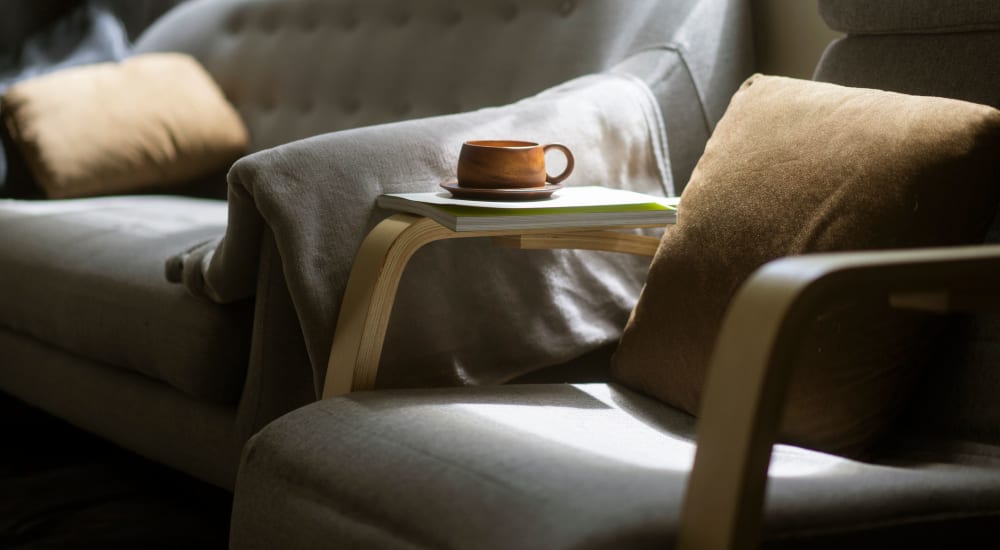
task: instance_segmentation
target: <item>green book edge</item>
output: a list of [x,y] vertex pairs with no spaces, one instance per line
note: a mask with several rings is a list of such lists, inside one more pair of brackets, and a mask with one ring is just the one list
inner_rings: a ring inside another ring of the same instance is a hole
[[457,217],[492,217],[525,216],[560,215],[571,214],[639,212],[668,211],[673,211],[677,208],[653,202],[649,203],[618,205],[544,208],[504,209],[496,209],[480,207],[449,205],[433,205],[434,207]]

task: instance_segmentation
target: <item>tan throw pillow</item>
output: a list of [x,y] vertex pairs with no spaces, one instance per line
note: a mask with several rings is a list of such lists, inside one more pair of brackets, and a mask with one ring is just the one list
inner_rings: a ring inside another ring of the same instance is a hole
[[[980,243],[996,210],[1000,185],[1000,110],[951,99],[923,97],[759,75],[750,78],[738,91],[710,139],[680,202],[679,223],[666,231],[650,269],[646,285],[628,323],[613,361],[613,375],[625,384],[696,415],[712,350],[726,308],[738,287],[756,268],[778,257],[816,252]],[[782,427],[783,440],[841,454],[856,454],[875,441],[899,412],[928,338],[928,320],[921,315],[890,310],[882,299],[858,296],[835,303],[815,319],[798,355]]]
[[225,170],[247,150],[247,130],[233,107],[227,102],[218,86],[196,60],[183,54],[165,53],[136,56],[119,63],[105,63],[62,70],[19,83],[9,88],[2,98],[3,121],[34,179],[50,199],[155,190],[186,182]]

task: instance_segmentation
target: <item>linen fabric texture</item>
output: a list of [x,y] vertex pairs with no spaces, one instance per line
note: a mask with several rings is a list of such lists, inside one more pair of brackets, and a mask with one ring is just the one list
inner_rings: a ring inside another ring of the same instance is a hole
[[[374,207],[379,194],[439,190],[439,184],[453,176],[462,142],[486,136],[564,143],[576,154],[576,169],[565,185],[603,185],[659,195],[666,195],[672,183],[662,119],[656,100],[644,82],[629,74],[599,73],[575,79],[518,102],[497,108],[329,133],[240,158],[229,174],[229,219],[225,236],[179,253],[165,261],[168,280],[182,283],[191,294],[225,304],[254,295],[262,234],[272,234],[289,292],[306,344],[317,394],[321,393],[337,316],[353,260],[367,231],[391,213]],[[572,251],[528,251],[498,249],[488,243],[453,240],[431,244],[413,256],[401,281],[387,333],[377,383],[379,387],[499,383],[540,367],[557,364],[616,341],[642,284],[647,259]],[[476,308],[455,308],[453,304],[476,304]]]
[[[850,34],[828,46],[813,79],[854,87],[879,88],[917,95],[950,97],[1000,108],[1000,56],[990,54],[1000,49],[1000,4],[991,0],[976,0],[957,4],[926,2],[918,9],[906,1],[906,10],[899,9],[904,1],[866,2],[851,0],[819,0],[820,13],[830,26]],[[906,417],[893,433],[916,447],[940,449],[944,440],[952,451],[969,456],[996,456],[1000,450],[1000,411],[994,406],[1000,387],[996,366],[1000,361],[1000,313],[979,312],[965,316],[952,345],[935,351],[937,356],[911,400]],[[1000,221],[998,217],[986,239],[986,243],[1000,243]],[[946,32],[941,26],[953,27],[956,22],[967,26],[969,32]],[[904,33],[870,35],[890,26],[905,29]]]
[[249,352],[253,305],[249,300],[223,307],[200,300],[162,279],[162,258],[172,251],[223,233],[225,227],[226,203],[175,196],[118,196],[52,201],[5,201],[0,210],[0,266],[0,301],[3,305],[2,327],[58,349],[155,380],[164,381],[186,395],[213,403],[235,403],[241,394]]
[[976,32],[990,30],[1000,30],[1000,4],[993,0],[965,0],[961,2],[942,2],[938,0],[881,0],[874,2],[867,0],[819,0],[818,5],[820,14],[831,29],[851,34],[884,35],[900,34]]
[[[631,316],[613,360],[613,375],[624,384],[696,414],[714,342],[727,306],[740,284],[758,267],[778,257],[805,253],[981,243],[996,210],[1000,178],[1000,110],[952,99],[914,96],[755,74],[735,94],[681,198],[679,223],[664,234],[639,300]],[[847,296],[817,316],[798,353],[781,430],[783,440],[833,453],[854,454],[866,450],[896,417],[919,370],[919,361],[933,337],[933,325],[920,315],[890,310],[883,297]]]
[[243,122],[212,79],[194,58],[183,54],[164,53],[135,56],[119,63],[105,63],[72,68],[24,81],[9,88],[3,97],[3,121],[33,178],[48,198],[67,198],[164,189],[222,173],[247,150],[248,134]]
[[[312,549],[340,548],[613,549],[660,549],[676,538],[683,497],[695,451],[695,418],[614,384],[533,384],[483,387],[357,392],[304,406],[267,425],[246,444],[235,490],[230,545],[241,550],[281,548]],[[913,468],[911,456],[871,464],[786,445],[774,446],[761,537],[766,548],[880,548],[913,541],[913,547],[971,547],[995,533],[1000,478],[994,469],[953,463]]]

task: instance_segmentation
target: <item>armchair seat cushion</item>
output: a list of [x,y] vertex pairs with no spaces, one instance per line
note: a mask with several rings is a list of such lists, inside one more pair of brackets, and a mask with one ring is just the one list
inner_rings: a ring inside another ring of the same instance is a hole
[[221,307],[192,297],[182,289],[163,280],[163,259],[174,252],[222,235],[226,221],[226,202],[176,197],[125,196],[50,202],[0,201],[0,312],[0,327],[37,339],[47,345],[158,379],[194,397],[215,402],[233,402],[238,398],[246,368],[250,336],[251,304],[245,301]]
[[[362,392],[315,403],[286,415],[262,430],[245,448],[236,488],[231,538],[232,548],[286,548],[664,548],[676,532],[682,494],[694,452],[694,417],[613,384],[540,385]],[[862,462],[779,444],[772,461],[765,530],[767,545],[821,547],[859,541],[870,547],[916,535],[913,542],[924,543],[928,531],[958,546],[997,522],[1000,512],[1000,478],[990,469],[964,465],[933,463],[903,467]],[[916,521],[926,522],[927,529],[913,529]]]

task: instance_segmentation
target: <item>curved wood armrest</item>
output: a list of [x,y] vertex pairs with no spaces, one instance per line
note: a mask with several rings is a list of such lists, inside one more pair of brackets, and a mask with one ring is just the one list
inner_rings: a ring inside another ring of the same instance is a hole
[[[1000,292],[996,284],[1000,268],[1000,246],[971,246],[915,250],[819,254],[780,259],[761,267],[738,291],[725,317],[711,361],[699,421],[696,457],[685,496],[678,542],[681,549],[728,548],[750,548],[757,545],[771,450],[779,428],[795,345],[818,306],[839,292],[874,292],[897,297],[943,296],[957,299],[944,301],[959,305],[971,303],[967,296],[992,296],[995,305]],[[917,304],[941,303],[941,300],[916,300]],[[908,308],[914,300],[903,300]]]

